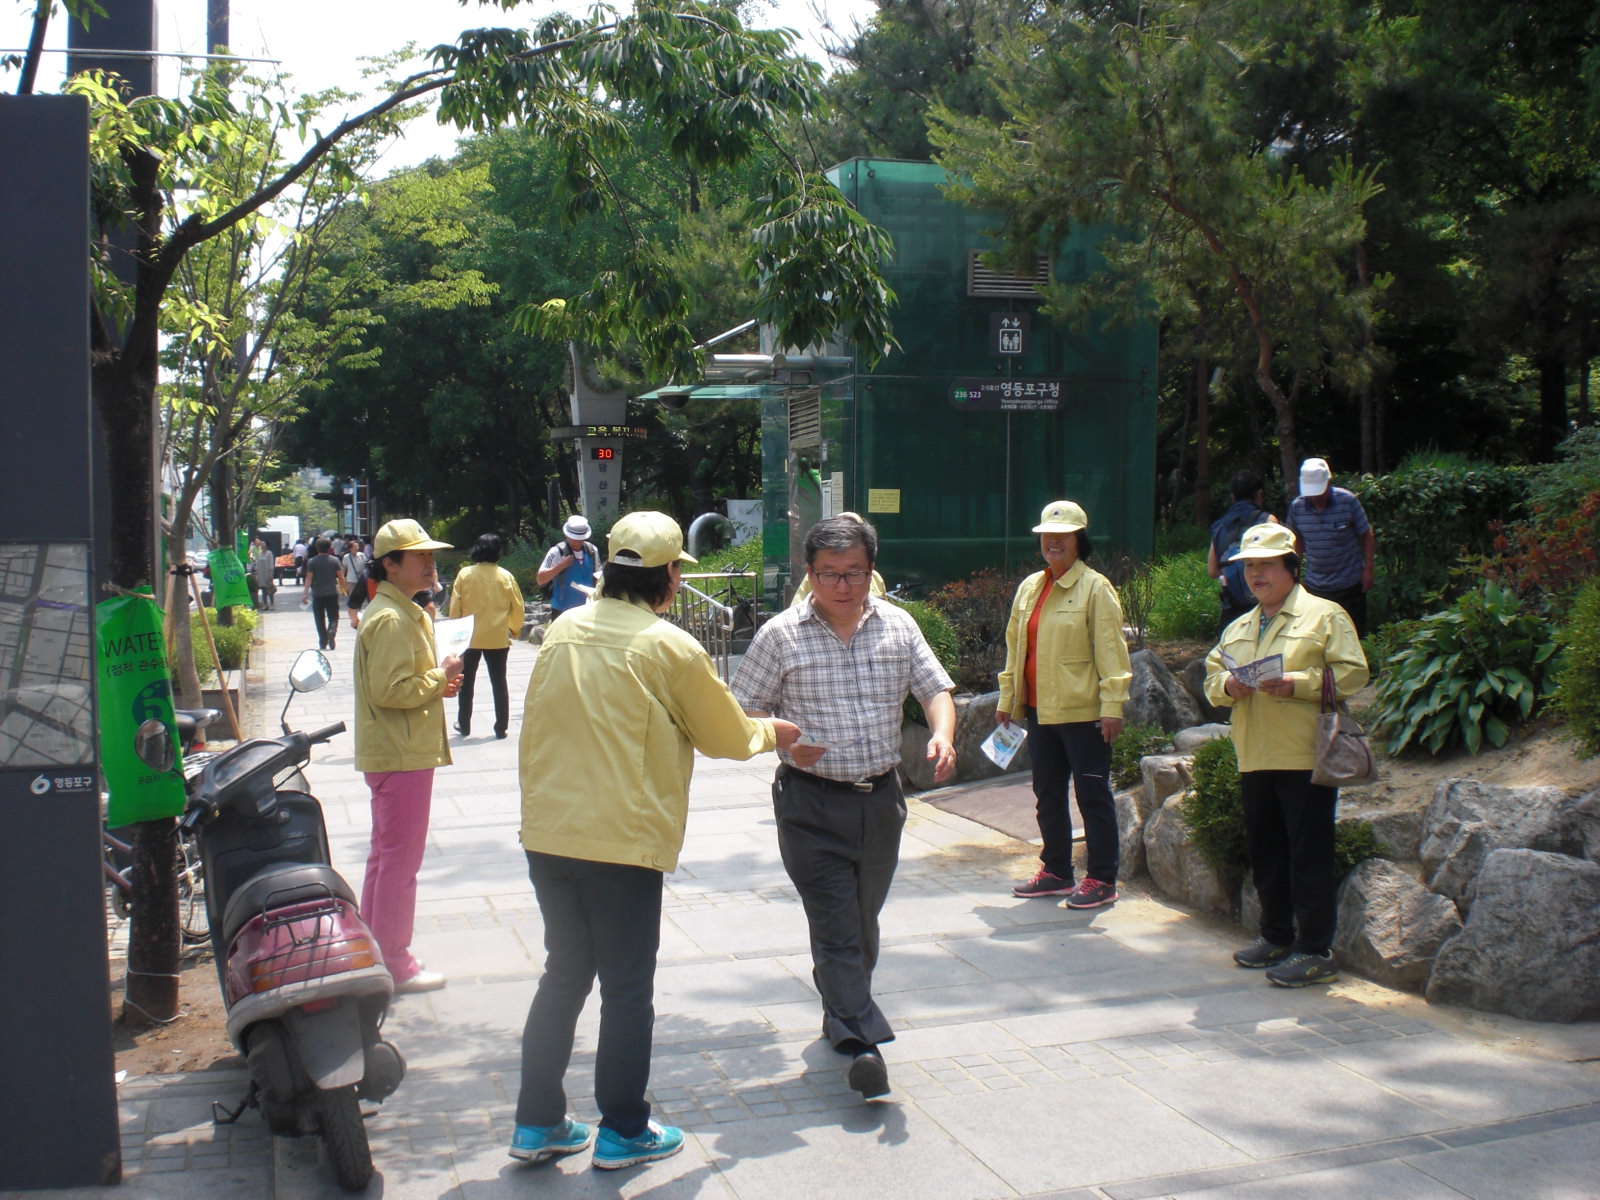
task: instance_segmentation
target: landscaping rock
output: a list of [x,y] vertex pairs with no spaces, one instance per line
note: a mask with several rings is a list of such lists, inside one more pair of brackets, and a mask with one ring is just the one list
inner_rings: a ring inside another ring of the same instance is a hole
[[1211,704],[1205,697],[1204,686],[1206,675],[1206,660],[1203,656],[1192,660],[1181,669],[1179,676],[1186,690],[1194,702],[1202,720],[1211,723],[1227,723],[1231,709]]
[[1251,878],[1247,876],[1240,887],[1239,924],[1249,933],[1251,940],[1260,935],[1261,917],[1261,908],[1258,894]]
[[1341,823],[1346,820],[1364,821],[1371,826],[1374,836],[1386,857],[1401,861],[1416,861],[1423,828],[1423,812],[1415,809],[1380,809],[1355,812],[1340,818]]
[[956,773],[953,779],[934,784],[934,765],[925,758],[930,731],[920,723],[908,722],[902,728],[901,773],[911,791],[921,791],[951,783],[979,780],[1030,769],[1031,763],[1027,744],[1022,745],[1004,773],[983,752],[980,745],[994,729],[994,718],[999,692],[955,696],[957,716],[954,743],[957,755]]
[[1226,723],[1211,722],[1183,729],[1174,734],[1174,748],[1180,754],[1191,755],[1207,742],[1231,736],[1231,726]]
[[1563,847],[1584,843],[1584,821],[1565,822],[1561,810],[1571,805],[1562,789],[1554,787],[1510,787],[1484,784],[1470,778],[1441,781],[1425,814],[1419,852],[1429,889],[1453,899],[1465,914],[1472,902],[1472,885],[1489,854],[1501,848],[1521,848],[1564,852]]
[[1183,685],[1179,683],[1154,652],[1140,649],[1131,655],[1132,675],[1129,700],[1124,707],[1124,717],[1127,722],[1157,725],[1170,733],[1199,723],[1199,711]]
[[1129,879],[1144,875],[1147,870],[1144,840],[1145,816],[1140,810],[1139,796],[1144,792],[1144,788],[1136,788],[1117,793],[1114,798],[1116,806],[1119,837],[1119,854],[1118,879]]
[[1191,758],[1183,755],[1150,755],[1139,760],[1143,784],[1135,793],[1142,823],[1147,822],[1169,797],[1184,792],[1193,780],[1190,770]]
[[1498,849],[1490,852],[1476,880],[1474,901],[1463,931],[1440,948],[1425,993],[1431,1002],[1458,1004],[1530,1020],[1570,1022],[1600,1018],[1600,865],[1571,856],[1530,849]]
[[1155,885],[1168,897],[1196,908],[1230,916],[1234,909],[1235,889],[1223,880],[1205,861],[1191,843],[1189,829],[1178,808],[1182,796],[1173,796],[1165,801],[1145,825],[1144,836],[1146,867]]
[[1462,931],[1462,923],[1451,901],[1426,889],[1408,872],[1385,859],[1373,858],[1358,864],[1343,881],[1338,898],[1338,923],[1333,945],[1339,963],[1383,985],[1419,992],[1424,988],[1441,945]]

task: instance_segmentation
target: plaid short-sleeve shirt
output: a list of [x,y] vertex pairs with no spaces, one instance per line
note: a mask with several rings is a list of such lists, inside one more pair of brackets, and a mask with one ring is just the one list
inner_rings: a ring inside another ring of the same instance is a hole
[[732,688],[743,708],[764,711],[795,723],[803,732],[829,747],[810,773],[849,783],[893,770],[900,760],[902,704],[908,693],[924,703],[954,686],[910,615],[893,603],[869,596],[865,617],[847,646],[805,599],[762,626],[735,675]]

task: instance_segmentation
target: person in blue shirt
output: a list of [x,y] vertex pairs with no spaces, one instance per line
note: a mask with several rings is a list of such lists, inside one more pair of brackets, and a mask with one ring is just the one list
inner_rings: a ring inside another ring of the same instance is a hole
[[550,603],[553,617],[587,603],[589,595],[580,588],[594,588],[598,564],[598,550],[587,540],[593,532],[585,517],[576,514],[569,517],[562,530],[565,540],[550,549],[536,575],[538,586],[551,586]]
[[1286,523],[1296,536],[1296,550],[1303,564],[1302,586],[1310,593],[1343,606],[1362,638],[1367,634],[1367,593],[1374,583],[1375,535],[1360,502],[1350,490],[1331,486],[1331,471],[1326,460],[1311,457],[1303,462],[1300,475],[1300,494],[1291,504]]

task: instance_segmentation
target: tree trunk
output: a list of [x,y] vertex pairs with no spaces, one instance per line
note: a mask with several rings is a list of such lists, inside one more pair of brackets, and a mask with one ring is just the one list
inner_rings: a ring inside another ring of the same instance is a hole
[[1270,369],[1270,355],[1264,353],[1263,360],[1256,373],[1257,384],[1270,401],[1276,415],[1276,429],[1280,460],[1288,499],[1293,499],[1298,493],[1298,448],[1292,402],[1273,378]]
[[[223,446],[215,461],[212,473],[212,517],[215,546],[220,549],[234,549],[233,491],[232,446]],[[217,625],[233,625],[233,606],[223,607],[218,606]],[[218,429],[218,437],[225,431]]]
[[1538,358],[1540,406],[1540,414],[1537,444],[1537,462],[1554,462],[1556,447],[1567,435],[1566,371],[1564,363],[1555,354],[1547,352]]
[[1212,491],[1210,475],[1209,436],[1209,363],[1203,358],[1197,360],[1195,365],[1196,451],[1196,476],[1193,508],[1196,526],[1206,527],[1210,526]]

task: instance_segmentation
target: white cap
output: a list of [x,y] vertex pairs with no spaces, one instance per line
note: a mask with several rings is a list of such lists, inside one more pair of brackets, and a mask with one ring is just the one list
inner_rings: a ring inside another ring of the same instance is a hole
[[1300,495],[1305,496],[1318,496],[1326,493],[1331,477],[1331,472],[1327,462],[1320,458],[1308,458],[1303,462],[1300,473]]

